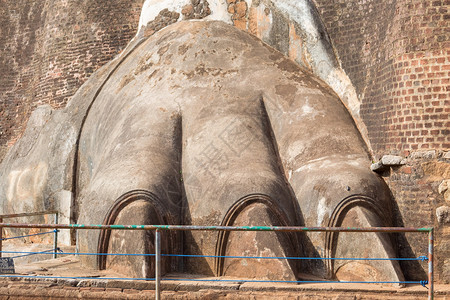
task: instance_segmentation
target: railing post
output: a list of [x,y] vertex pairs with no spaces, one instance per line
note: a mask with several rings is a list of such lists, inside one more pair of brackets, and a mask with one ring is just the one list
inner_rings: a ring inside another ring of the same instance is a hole
[[428,299],[430,300],[434,299],[434,270],[433,265],[434,257],[434,228],[431,228],[429,232],[428,263],[428,283],[429,281]]
[[[57,242],[58,244],[58,230],[56,227],[54,230],[54,249],[53,258],[56,259],[57,257],[57,253],[58,247]],[[58,224],[58,212],[55,212],[54,219],[54,223],[55,225]]]
[[[2,257],[2,249],[3,233],[3,227],[0,227],[0,257]],[[0,223],[3,223],[3,218],[0,218]]]
[[160,286],[161,266],[161,240],[160,233],[159,229],[156,229],[155,234],[155,296],[156,300],[160,300],[161,299],[160,290]]

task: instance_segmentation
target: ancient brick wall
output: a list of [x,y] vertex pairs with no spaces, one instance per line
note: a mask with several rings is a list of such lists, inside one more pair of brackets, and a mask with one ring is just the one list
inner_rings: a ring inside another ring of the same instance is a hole
[[[361,104],[361,116],[368,129],[369,138],[377,159],[386,154],[395,154],[406,158],[406,166],[393,168],[382,175],[390,186],[398,207],[396,225],[409,226],[435,226],[437,232],[436,253],[438,261],[437,270],[439,280],[447,281],[450,277],[450,255],[448,223],[445,219],[445,212],[450,203],[449,193],[445,199],[445,180],[450,178],[450,123],[449,116],[450,108],[449,85],[450,69],[449,0],[315,0],[317,6],[345,71],[355,86]],[[399,238],[399,248],[403,256],[422,255],[426,250],[427,237],[410,234]],[[418,278],[424,274],[417,265],[410,264],[406,269],[408,278]],[[443,215],[438,219],[439,212]]]
[[110,60],[125,47],[136,32],[141,8],[144,0],[72,0],[68,1],[54,0],[1,0],[0,5],[0,162],[7,148],[13,144],[22,133],[29,116],[37,105],[48,104],[55,108],[64,107],[70,98],[85,80],[99,67]]
[[450,43],[448,32],[449,27],[448,0],[387,0],[383,1],[341,0],[317,0],[318,7],[335,46],[344,69],[350,77],[362,102],[361,115],[368,128],[372,146],[378,156],[390,152],[399,153],[403,150],[434,149],[438,150],[450,148],[450,142],[448,114],[450,110],[448,95],[450,60],[448,51]]

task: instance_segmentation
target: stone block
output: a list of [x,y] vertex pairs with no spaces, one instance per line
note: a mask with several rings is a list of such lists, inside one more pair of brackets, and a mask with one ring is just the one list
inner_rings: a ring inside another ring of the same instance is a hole
[[404,165],[405,163],[404,159],[403,158],[399,156],[389,155],[384,155],[381,160],[381,163],[386,166],[395,166]]
[[436,214],[439,224],[449,224],[450,222],[450,207],[448,206],[441,206],[436,209]]

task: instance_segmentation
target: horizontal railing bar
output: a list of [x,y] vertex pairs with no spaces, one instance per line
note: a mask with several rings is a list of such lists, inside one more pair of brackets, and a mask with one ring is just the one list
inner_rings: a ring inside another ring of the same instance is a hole
[[172,278],[162,278],[161,281],[192,281],[209,282],[207,281],[216,282],[245,282],[268,283],[355,283],[378,284],[382,283],[397,284],[419,284],[423,285],[427,284],[427,281],[348,281],[326,280],[308,280],[300,281],[288,280],[285,281],[281,280],[256,280],[234,279],[194,279]]
[[[242,256],[208,255],[195,255],[173,254],[161,254],[162,257],[176,257],[199,258],[221,258],[244,259],[276,259],[299,260],[344,260],[367,261],[425,261],[429,259],[425,256],[416,258],[337,258],[315,257],[274,257],[252,256]],[[72,252],[65,252],[61,251],[56,253],[60,254],[65,255],[98,256],[149,256],[151,257],[157,254],[135,253],[94,253]],[[40,254],[44,252],[13,251],[0,251],[1,253],[10,254]]]
[[58,214],[58,211],[42,211],[42,212],[24,213],[14,214],[10,214],[0,215],[0,219],[13,218],[23,217],[34,216],[46,215],[53,214]]
[[9,223],[0,223],[0,227],[11,228],[36,228],[69,229],[90,229],[113,230],[177,230],[190,231],[194,230],[201,231],[270,231],[293,232],[390,232],[394,233],[403,232],[430,232],[433,228],[416,228],[394,227],[370,227],[366,228],[350,227],[304,227],[282,226],[208,226],[182,225],[94,225],[72,224],[31,224]]

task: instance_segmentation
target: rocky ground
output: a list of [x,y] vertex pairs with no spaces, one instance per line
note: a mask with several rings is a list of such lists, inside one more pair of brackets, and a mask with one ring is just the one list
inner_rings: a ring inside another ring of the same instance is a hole
[[[0,279],[0,299],[153,299],[155,294],[153,281],[113,279],[106,278],[119,278],[120,274],[104,271],[88,270],[80,265],[78,257],[74,256],[65,256],[57,258],[38,262],[16,264],[16,272],[15,277],[5,277]],[[332,284],[328,283],[302,284],[262,283],[245,282],[191,281],[178,279],[207,279],[183,274],[172,274],[165,277],[161,284],[162,290],[162,299],[285,299],[338,299],[342,300],[355,299],[427,299],[427,289],[419,285],[412,285],[404,288],[400,288],[389,285],[353,284]],[[450,285],[436,285],[435,290],[435,299],[450,299]],[[213,280],[218,278],[206,278]]]

